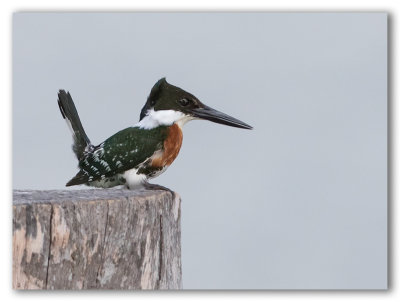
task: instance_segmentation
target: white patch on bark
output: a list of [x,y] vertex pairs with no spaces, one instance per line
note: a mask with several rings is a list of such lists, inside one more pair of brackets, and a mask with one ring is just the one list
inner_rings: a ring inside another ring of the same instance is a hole
[[[152,268],[152,264],[154,261],[151,257],[155,255],[154,254],[151,248],[151,235],[149,231],[146,238],[146,243],[144,257],[142,268],[141,287],[141,289],[151,289],[153,288],[154,276],[154,269]],[[158,243],[156,248],[154,250],[158,250]]]
[[69,256],[65,255],[61,255],[63,250],[64,251],[68,244],[70,234],[70,230],[65,221],[59,207],[54,207],[52,226],[54,231],[53,232],[51,240],[52,244],[53,258],[53,263],[60,263],[64,258],[69,260]]
[[111,261],[107,261],[105,264],[103,269],[104,273],[100,280],[100,284],[103,285],[104,285],[111,279],[115,272],[115,267],[113,263]]
[[180,194],[175,193],[175,198],[173,202],[173,212],[175,221],[177,221],[179,216],[180,203],[181,199],[179,195]]

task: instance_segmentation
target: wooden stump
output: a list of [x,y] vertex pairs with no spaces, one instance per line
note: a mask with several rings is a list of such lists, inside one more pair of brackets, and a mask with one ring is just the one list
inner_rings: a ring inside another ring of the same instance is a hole
[[180,197],[168,191],[162,190],[144,190],[134,191],[119,189],[92,189],[71,191],[14,191],[13,212],[13,289],[178,289],[182,288],[181,275],[181,262]]

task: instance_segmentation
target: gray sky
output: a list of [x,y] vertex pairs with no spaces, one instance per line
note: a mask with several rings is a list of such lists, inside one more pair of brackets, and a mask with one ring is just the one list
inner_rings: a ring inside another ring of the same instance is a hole
[[183,147],[177,160],[164,174],[153,181],[175,190],[182,196],[182,234],[183,286],[188,289],[383,289],[387,283],[387,42],[387,15],[383,13],[102,13],[16,13],[13,20],[13,188],[18,189],[63,189],[65,184],[77,171],[77,164],[70,147],[73,141],[56,103],[58,88],[70,90],[87,133],[93,143],[97,144],[116,132],[137,122],[142,107],[153,84],[164,75],[170,83],[191,92],[208,105],[240,119],[253,126],[255,130],[247,131],[202,121],[189,122],[185,127]]

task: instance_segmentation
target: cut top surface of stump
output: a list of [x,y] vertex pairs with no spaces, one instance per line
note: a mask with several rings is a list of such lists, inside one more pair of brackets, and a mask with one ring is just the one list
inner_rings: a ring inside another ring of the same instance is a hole
[[87,189],[83,190],[13,190],[13,205],[31,204],[36,203],[40,204],[61,203],[74,203],[78,202],[99,200],[129,198],[147,198],[154,195],[173,194],[171,191],[163,190],[151,190],[141,189],[137,190],[119,189]]

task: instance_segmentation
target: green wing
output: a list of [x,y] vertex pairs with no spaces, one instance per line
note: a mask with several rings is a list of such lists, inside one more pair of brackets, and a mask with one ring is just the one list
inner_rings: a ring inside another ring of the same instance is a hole
[[163,143],[167,136],[167,127],[159,127],[147,130],[135,127],[131,127],[120,131],[112,136],[96,147],[92,153],[87,154],[79,163],[80,170],[78,174],[66,184],[66,186],[85,183],[106,178],[133,168],[136,168],[154,154],[154,152],[163,148]]

